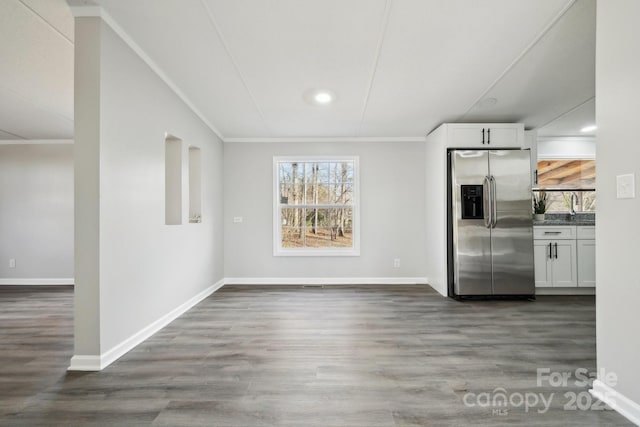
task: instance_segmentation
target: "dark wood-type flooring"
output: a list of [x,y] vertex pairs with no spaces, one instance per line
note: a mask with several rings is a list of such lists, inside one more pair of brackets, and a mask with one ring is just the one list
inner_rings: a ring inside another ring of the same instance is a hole
[[[100,373],[66,372],[72,352],[72,289],[68,287],[0,287],[0,426],[74,425],[269,426],[462,426],[466,425],[591,426],[632,425],[611,410],[565,410],[572,403],[565,393],[576,393],[584,407],[589,386],[576,386],[573,379],[563,387],[536,384],[536,368],[575,373],[576,367],[595,371],[595,318],[593,297],[539,297],[537,301],[490,301],[458,302],[440,297],[427,286],[311,287],[289,286],[250,287],[226,286]],[[518,398],[541,394],[553,402],[545,414],[542,403],[526,411]],[[513,400],[509,406],[478,406],[500,391]]]

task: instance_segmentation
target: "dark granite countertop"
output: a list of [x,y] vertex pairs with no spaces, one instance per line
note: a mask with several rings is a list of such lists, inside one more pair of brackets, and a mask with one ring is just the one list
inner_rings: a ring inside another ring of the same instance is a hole
[[583,226],[595,226],[595,213],[577,213],[573,216],[567,213],[546,213],[544,221],[533,220],[533,226],[539,226],[543,225],[548,226],[555,226],[553,225],[562,226],[570,225]]

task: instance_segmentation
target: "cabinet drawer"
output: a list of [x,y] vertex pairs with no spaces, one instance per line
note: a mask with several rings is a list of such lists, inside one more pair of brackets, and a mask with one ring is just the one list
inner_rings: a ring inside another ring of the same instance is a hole
[[557,240],[576,239],[576,226],[534,226],[534,239],[552,239]]
[[577,239],[581,240],[590,239],[588,240],[595,239],[595,226],[578,226],[577,229]]

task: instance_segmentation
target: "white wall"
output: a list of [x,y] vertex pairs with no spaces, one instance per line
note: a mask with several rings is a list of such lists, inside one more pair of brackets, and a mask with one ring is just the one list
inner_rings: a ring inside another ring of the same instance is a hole
[[[327,278],[372,278],[394,283],[393,278],[403,278],[408,281],[424,281],[425,272],[424,179],[424,144],[407,142],[385,143],[381,142],[275,143],[225,143],[225,274],[230,280],[260,283],[289,278],[318,279]],[[360,177],[361,256],[355,257],[274,257],[272,236],[273,218],[273,157],[294,155],[359,155]],[[393,258],[401,258],[401,268],[393,268]],[[233,217],[243,216],[243,223],[233,223]]]
[[[0,284],[22,284],[73,283],[74,270],[73,261],[73,144],[23,144],[0,145]],[[15,268],[9,268],[9,259],[16,259]]]
[[[640,109],[640,29],[638,22],[640,3],[636,0],[598,1],[596,67],[597,174],[598,212],[596,260],[597,360],[598,368],[618,374],[618,381],[612,388],[623,395],[614,397],[619,411],[627,411],[627,416],[635,414],[635,422],[640,424],[640,341],[637,331],[640,320],[640,275],[638,270],[640,225],[638,214],[640,210],[640,161],[640,145],[638,141],[638,120]],[[619,200],[616,196],[616,175],[636,173],[636,198]],[[602,383],[593,385],[597,391]]]
[[440,126],[427,136],[427,140],[425,144],[425,155],[423,159],[425,167],[425,191],[426,195],[425,206],[425,215],[423,219],[426,229],[424,243],[426,254],[426,268],[429,284],[443,296],[448,295],[447,243],[447,158],[445,141],[447,136],[446,126]]
[[[199,295],[209,290],[223,278],[223,144],[215,135],[149,67],[100,18],[76,18],[76,235],[76,262],[83,273],[77,276],[76,309],[76,354],[72,364],[81,369],[83,361],[92,366],[106,363],[144,338],[146,333]],[[165,225],[165,132],[183,140],[183,225]],[[188,224],[188,145],[201,148],[202,192],[202,224]],[[96,300],[99,317],[95,320]],[[83,326],[85,318],[91,327]]]

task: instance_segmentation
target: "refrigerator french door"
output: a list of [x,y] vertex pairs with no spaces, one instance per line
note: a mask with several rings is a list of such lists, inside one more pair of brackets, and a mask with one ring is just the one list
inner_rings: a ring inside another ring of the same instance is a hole
[[533,255],[533,233],[531,211],[530,150],[449,150],[448,239],[449,295],[454,297],[475,296],[534,296],[535,290]]

